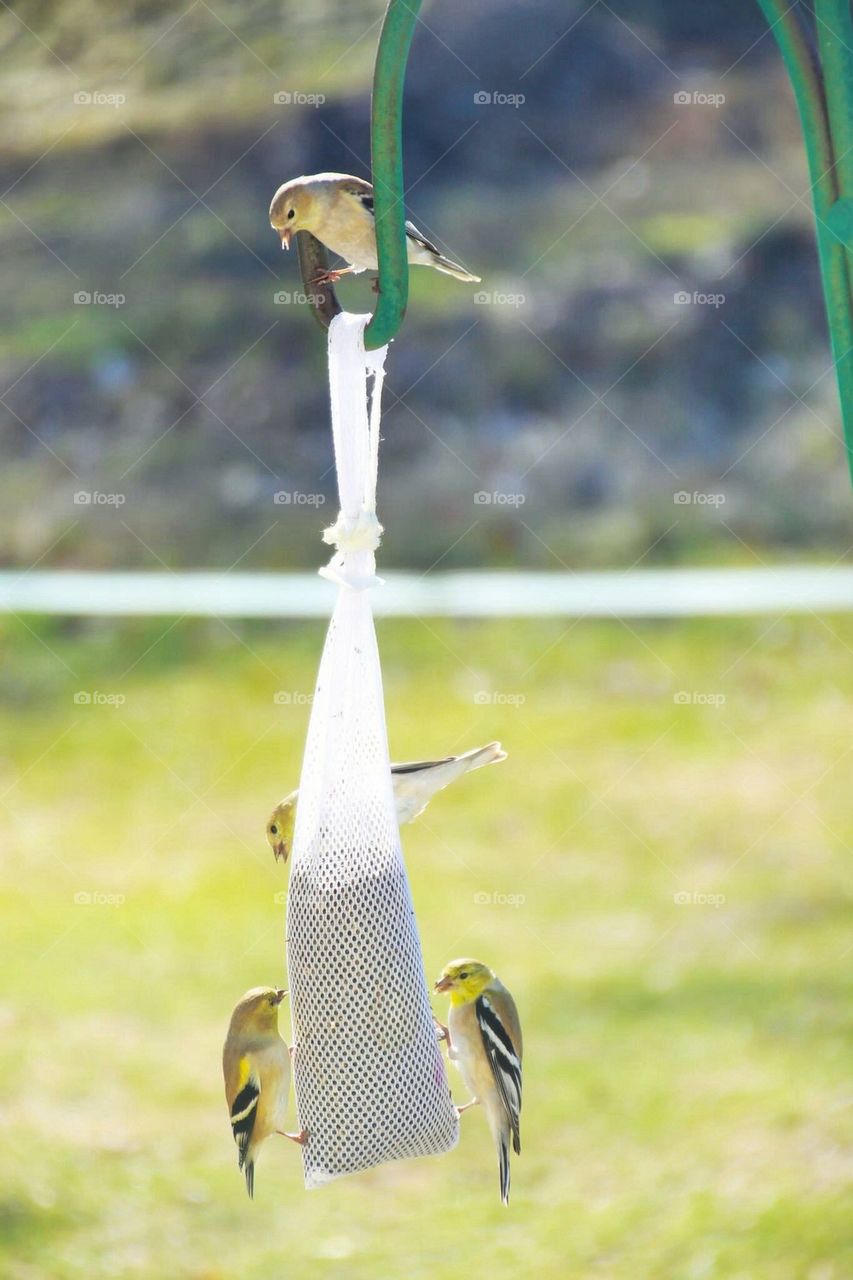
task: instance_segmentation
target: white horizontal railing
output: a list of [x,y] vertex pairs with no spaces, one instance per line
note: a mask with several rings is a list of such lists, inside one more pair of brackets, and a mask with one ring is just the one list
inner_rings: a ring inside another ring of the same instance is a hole
[[[375,612],[387,616],[507,617],[512,616],[666,617],[848,611],[853,609],[853,568],[814,565],[755,569],[655,569],[620,572],[543,573],[494,571],[423,574],[388,571],[384,588],[375,592]],[[22,613],[117,616],[148,615],[262,618],[325,618],[330,615],[335,589],[314,573],[146,572],[0,571],[0,613]]]

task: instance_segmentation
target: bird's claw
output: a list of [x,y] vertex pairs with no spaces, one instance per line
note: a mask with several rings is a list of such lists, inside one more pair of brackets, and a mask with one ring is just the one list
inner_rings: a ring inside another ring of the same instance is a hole
[[440,1022],[433,1013],[433,1023],[436,1031],[437,1039],[439,1042],[443,1040],[450,1044],[450,1037],[448,1027]]
[[465,1104],[461,1105],[456,1105],[454,1107],[457,1117],[461,1117],[464,1112],[473,1107],[479,1104],[480,1100],[478,1098],[474,1098]]
[[340,270],[330,269],[318,273],[311,282],[313,286],[333,285],[339,282],[343,274]]
[[299,1133],[294,1134],[284,1131],[276,1130],[278,1134],[287,1138],[296,1144],[301,1146],[305,1144],[309,1135],[306,1129],[302,1128]]

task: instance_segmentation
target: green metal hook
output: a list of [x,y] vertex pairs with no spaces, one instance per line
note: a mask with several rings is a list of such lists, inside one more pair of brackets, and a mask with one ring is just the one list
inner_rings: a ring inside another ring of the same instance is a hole
[[393,338],[401,326],[407,306],[409,272],[405,223],[402,151],[402,106],[406,66],[421,0],[389,0],[380,34],[374,71],[371,113],[371,155],[378,264],[378,301],[372,318],[365,329],[364,342],[368,350],[378,349]]
[[820,266],[833,356],[839,390],[848,466],[853,482],[853,279],[853,26],[850,19],[849,0],[814,0],[819,52],[812,51],[809,30],[799,11],[784,0],[758,0],[775,36],[792,84],[805,140],[816,223]]
[[[370,350],[384,346],[398,331],[404,318],[408,299],[408,262],[403,183],[402,145],[402,101],[407,59],[421,0],[389,0],[380,34],[374,70],[371,117],[372,172],[378,265],[378,299],[374,314],[365,329],[365,347]],[[322,296],[315,297],[316,286],[312,282],[329,268],[325,247],[308,232],[300,231],[296,236],[301,273],[314,317],[326,329],[341,308],[331,284],[324,284]]]

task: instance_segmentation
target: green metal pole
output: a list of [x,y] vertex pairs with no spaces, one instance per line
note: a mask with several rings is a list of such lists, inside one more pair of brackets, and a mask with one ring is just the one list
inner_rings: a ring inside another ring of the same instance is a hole
[[816,63],[810,48],[806,29],[797,11],[784,0],[758,0],[775,36],[792,83],[805,140],[815,215],[820,266],[829,326],[832,353],[838,382],[848,465],[853,482],[853,297],[851,291],[853,264],[848,246],[853,244],[853,185],[848,196],[841,188],[842,175],[847,173],[853,183],[853,154],[843,155],[853,144],[853,119],[849,105],[853,91],[853,55],[842,44],[844,26],[838,22],[838,11],[847,8],[847,0],[816,0],[819,28],[823,19],[829,29],[826,53],[821,39],[821,65]]
[[402,105],[406,64],[421,0],[389,0],[380,36],[374,72],[371,119],[371,152],[378,263],[378,301],[373,317],[365,329],[364,342],[368,350],[384,346],[397,332],[405,315],[408,297],[408,267],[402,163]]
[[830,213],[830,228],[846,246],[848,271],[853,272],[853,26],[848,0],[816,0],[815,8],[818,42],[834,161],[839,201]]

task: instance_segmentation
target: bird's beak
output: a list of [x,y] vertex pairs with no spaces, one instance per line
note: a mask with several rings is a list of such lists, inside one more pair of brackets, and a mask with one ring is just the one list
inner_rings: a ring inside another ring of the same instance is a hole
[[447,976],[443,976],[435,982],[434,991],[437,993],[444,993],[450,990],[453,984],[453,980]]
[[274,847],[274,855],[277,860],[287,861],[288,855],[288,849],[286,843],[283,841],[278,841]]
[[288,993],[287,989],[276,989],[276,995],[275,1004],[279,1005],[287,995]]
[[293,231],[289,228],[280,230],[281,246],[283,250],[289,250]]

